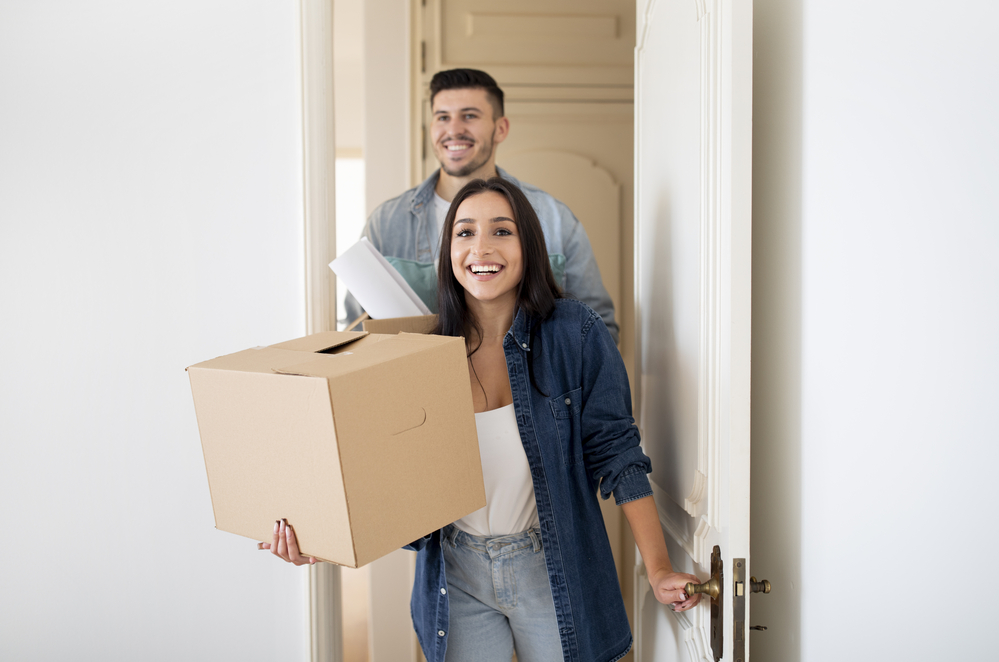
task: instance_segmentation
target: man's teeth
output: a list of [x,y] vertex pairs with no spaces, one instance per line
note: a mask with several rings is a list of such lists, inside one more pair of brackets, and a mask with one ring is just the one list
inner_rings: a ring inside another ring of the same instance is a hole
[[470,145],[448,145],[447,150],[452,152],[465,150],[470,148]]
[[489,273],[494,273],[500,270],[500,265],[475,265],[470,267],[471,271],[476,274]]

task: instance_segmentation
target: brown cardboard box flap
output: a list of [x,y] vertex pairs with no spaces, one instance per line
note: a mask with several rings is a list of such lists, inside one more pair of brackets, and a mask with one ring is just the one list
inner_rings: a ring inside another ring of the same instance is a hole
[[347,332],[327,331],[272,345],[270,347],[313,353],[326,351],[355,341],[368,335],[368,332]]
[[310,355],[306,353],[271,346],[250,349],[202,362],[191,367],[187,370],[226,370],[246,372],[272,374],[286,367],[300,363]]
[[437,314],[422,316],[364,320],[362,327],[365,331],[377,334],[393,334],[405,332],[412,333],[428,334],[436,325],[438,318]]
[[338,377],[377,365],[395,361],[407,355],[424,352],[441,345],[458,341],[454,338],[403,333],[395,336],[371,335],[334,354],[314,354],[306,361],[297,364],[274,369],[280,374],[330,378]]

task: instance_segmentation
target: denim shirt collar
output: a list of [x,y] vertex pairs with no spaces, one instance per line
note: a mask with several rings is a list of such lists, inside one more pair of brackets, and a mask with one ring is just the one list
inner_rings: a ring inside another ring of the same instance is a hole
[[513,323],[507,334],[521,351],[525,353],[530,351],[531,334],[534,323],[533,318],[525,313],[522,309],[518,309]]
[[417,214],[420,209],[431,201],[433,196],[435,187],[439,177],[440,169],[437,169],[425,180],[416,188],[410,202],[410,210],[413,214]]
[[[425,206],[431,202],[434,194],[435,188],[440,176],[440,168],[438,168],[425,180],[415,189],[410,204],[410,211],[415,215]],[[520,182],[511,176],[505,171],[497,166],[496,169],[499,176],[519,187],[521,186]]]

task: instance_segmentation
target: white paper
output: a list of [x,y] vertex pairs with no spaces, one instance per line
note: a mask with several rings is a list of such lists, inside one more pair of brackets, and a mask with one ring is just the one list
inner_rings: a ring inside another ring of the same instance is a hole
[[338,277],[342,279],[352,294],[373,319],[381,319],[429,315],[430,311],[405,280],[367,239],[363,238],[328,265]]

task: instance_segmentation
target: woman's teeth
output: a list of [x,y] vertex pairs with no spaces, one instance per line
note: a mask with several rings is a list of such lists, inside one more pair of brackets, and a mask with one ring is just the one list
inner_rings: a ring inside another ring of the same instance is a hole
[[483,266],[475,265],[470,267],[473,274],[479,274],[494,273],[500,270],[500,265],[493,265]]

